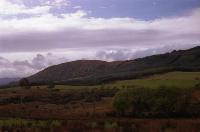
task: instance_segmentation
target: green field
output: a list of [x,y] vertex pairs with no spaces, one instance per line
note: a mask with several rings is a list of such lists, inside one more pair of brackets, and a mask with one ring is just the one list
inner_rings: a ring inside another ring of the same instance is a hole
[[[171,72],[163,74],[162,74],[150,76],[151,77],[145,77],[145,78],[129,80],[117,81],[107,84],[98,85],[94,86],[78,86],[60,85],[56,85],[54,89],[55,90],[57,89],[65,91],[72,90],[76,91],[79,90],[88,89],[105,87],[106,88],[111,88],[115,87],[117,88],[121,88],[129,86],[139,86],[153,88],[157,88],[160,86],[169,86],[180,88],[191,88],[200,83],[200,72]],[[39,86],[40,89],[46,89],[47,86]],[[39,88],[35,86],[31,88],[36,90]],[[9,88],[11,89],[7,89],[9,91],[13,89],[17,90],[17,88]],[[5,92],[7,90],[5,89],[4,89]],[[19,88],[18,90],[20,90]]]
[[[152,88],[157,88],[160,86],[171,86],[179,88],[191,88],[200,83],[200,72],[171,72],[167,73],[158,75],[154,75],[149,77],[147,77],[140,79],[128,80],[118,81],[108,84],[103,85],[104,87],[108,87],[113,88],[113,87],[122,88],[125,86],[131,86],[135,85],[136,86],[140,86]],[[76,89],[89,88],[98,87],[102,87],[102,85],[97,85],[99,86],[56,86],[56,88],[63,89]]]
[[62,85],[56,86],[56,89],[66,90],[69,89],[76,89],[93,88],[101,87],[114,88],[112,87],[122,88],[125,86],[131,86],[135,85],[136,86],[140,86],[152,88],[157,88],[160,86],[171,86],[179,88],[191,88],[200,83],[200,72],[169,72],[169,73],[157,75],[154,75],[152,76],[139,79],[130,80],[126,80],[113,82],[109,84],[100,85],[94,86],[66,86]]
[[126,86],[133,86],[131,85],[147,87],[152,88],[157,88],[157,87],[165,85],[166,86],[173,86],[179,88],[189,88],[193,87],[199,83],[200,83],[200,72],[171,72],[169,73],[168,73],[160,75],[154,75],[150,77],[146,77],[146,78],[132,80],[118,81],[112,84],[110,84],[110,86],[114,86],[121,87],[125,85]]

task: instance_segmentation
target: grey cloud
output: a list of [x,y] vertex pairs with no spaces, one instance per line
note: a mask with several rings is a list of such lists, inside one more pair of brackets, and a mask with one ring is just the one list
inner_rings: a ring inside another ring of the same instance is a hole
[[6,59],[2,57],[0,57],[0,65],[3,66],[7,66],[8,63],[9,65],[9,61]]
[[190,45],[181,45],[181,49],[180,46],[172,45],[167,45],[159,47],[144,49],[112,49],[107,49],[99,51],[96,54],[96,58],[110,61],[114,61],[129,60],[133,60],[138,58],[142,58],[144,57],[153,55],[158,54],[162,54],[168,52],[170,52],[174,50],[187,49],[191,48],[195,46],[198,46],[198,44],[194,44]]
[[[49,66],[62,63],[68,61],[66,58],[67,57],[57,56],[53,54],[49,53],[44,55],[42,54],[37,54],[33,59],[29,60],[24,60],[20,61],[18,60],[14,61],[10,61],[6,58],[0,57],[0,78],[5,77],[21,77],[28,76],[37,72]],[[90,59],[100,59],[109,61],[126,60],[134,59],[136,58],[140,58],[151,55],[165,53],[165,52],[169,52],[175,49],[180,49],[180,47],[180,46],[172,45],[166,45],[168,46],[163,46],[152,48],[138,48],[133,49],[129,48],[122,48],[124,49],[119,48],[101,49],[103,50],[96,51],[96,55],[94,55],[95,57]],[[181,49],[187,49],[198,45],[182,45],[181,47],[183,47]]]
[[32,60],[32,64],[34,68],[39,69],[40,69],[44,68],[46,64],[44,63],[46,63],[46,59],[43,55],[39,54],[37,54],[37,56]]
[[100,51],[96,53],[96,57],[100,59],[107,60],[115,61],[122,60],[127,60],[132,58],[133,52],[131,50],[127,49],[111,49],[113,50],[101,51]]
[[68,61],[69,60],[64,57],[59,57],[52,55],[54,54],[49,53],[45,56],[40,54],[37,54],[35,58],[33,58],[33,60],[31,62],[31,67],[35,68],[36,69],[40,70],[49,66],[61,63]]
[[46,55],[37,54],[32,60],[28,61],[29,60],[19,61],[17,60],[12,62],[6,59],[7,58],[0,57],[0,78],[5,77],[23,77],[28,76],[41,70],[51,65],[62,63],[67,61],[67,59],[63,57],[58,57],[50,53]]
[[[89,18],[83,15],[85,12],[78,12],[73,14],[65,14],[65,17],[61,18],[49,15],[37,18],[34,17],[29,19],[25,19],[5,21],[3,18],[1,23],[0,42],[0,52],[23,52],[44,51],[67,48],[110,48],[123,47],[132,48],[140,46],[141,47],[149,47],[162,46],[171,44],[180,46],[189,44],[200,43],[200,29],[199,25],[200,21],[200,8],[197,8],[188,14],[184,16],[168,18],[163,18],[150,21],[144,21],[136,20],[133,18],[112,18],[108,19],[98,18]],[[24,26],[23,23],[30,24],[34,24],[29,26]]]
[[[62,25],[67,19],[56,22],[57,18],[51,18],[50,23],[55,21],[55,25],[59,25],[61,21],[61,26],[54,26],[55,30],[43,30],[49,27],[49,25],[40,20],[41,24],[36,22],[39,26],[34,29],[24,26],[19,22],[15,30],[15,25],[13,22],[13,28],[8,24],[10,28],[6,28],[6,21],[1,28],[0,37],[0,54],[6,56],[6,54],[15,54],[19,51],[22,55],[25,52],[38,53],[55,52],[57,53],[62,50],[62,52],[69,50],[68,57],[79,59],[93,57],[97,59],[110,60],[122,60],[139,58],[155,54],[168,52],[174,49],[180,49],[189,48],[196,45],[200,45],[200,29],[199,25],[200,19],[199,9],[187,16],[172,18],[165,18],[151,22],[146,21],[144,22],[131,19],[130,23],[129,20],[121,18],[117,19],[111,19],[81,18],[77,19],[77,25],[73,26],[65,26],[69,23]],[[29,75],[50,65],[58,64],[66,61],[66,57],[57,57],[51,54],[39,54],[31,60],[16,61],[12,62],[7,59],[0,57],[0,77],[11,76],[20,76]],[[31,19],[27,21],[35,20],[39,20],[37,19]],[[73,18],[70,22],[75,22]],[[18,30],[20,26],[23,30]],[[89,53],[87,55],[83,52]],[[77,27],[75,28],[69,28],[71,27]],[[42,28],[47,25],[47,27]]]
[[21,33],[21,34],[5,36],[0,36],[0,52],[8,52],[39,51],[46,51],[55,49],[68,48],[79,48],[94,47],[98,48],[107,47],[123,47],[146,46],[156,46],[170,44],[183,44],[183,43],[187,44],[196,43],[200,42],[199,35],[200,37],[200,33],[190,34],[191,33],[185,34],[174,34],[170,32],[159,30],[128,30],[116,29],[110,30],[106,29],[98,30],[92,30],[70,29],[63,30],[65,31],[47,33],[41,32]]

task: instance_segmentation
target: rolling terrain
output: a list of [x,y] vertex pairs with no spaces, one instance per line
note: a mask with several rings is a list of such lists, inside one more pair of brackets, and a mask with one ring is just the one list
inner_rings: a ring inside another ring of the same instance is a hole
[[174,51],[173,52],[164,54],[151,56],[139,59],[127,61],[118,61],[110,62],[95,60],[82,60],[64,63],[58,65],[52,66],[32,76],[28,77],[29,81],[33,83],[45,84],[45,82],[52,81],[58,84],[84,85],[93,85],[100,84],[117,80],[122,80],[140,78],[138,77],[146,76],[159,73],[163,73],[171,71],[200,71],[200,47],[196,47],[188,50]]
[[50,67],[32,76],[27,79],[21,79],[28,85],[18,85],[14,87],[11,86],[0,89],[0,131],[36,131],[40,132],[47,131],[70,131],[68,132],[81,131],[85,132],[92,131],[97,132],[102,131],[131,132],[183,132],[200,132],[200,74],[199,70],[200,62],[200,46],[196,48],[159,55],[152,56],[135,60],[125,61],[108,62],[95,60],[83,60],[64,63]]

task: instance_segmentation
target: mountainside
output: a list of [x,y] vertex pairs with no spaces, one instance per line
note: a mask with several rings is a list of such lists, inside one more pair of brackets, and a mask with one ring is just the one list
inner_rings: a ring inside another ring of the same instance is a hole
[[127,61],[118,61],[110,62],[95,60],[82,60],[64,63],[58,65],[52,66],[28,78],[32,83],[42,83],[50,81],[53,81],[59,84],[73,84],[77,85],[82,84],[95,84],[112,81],[114,80],[129,79],[140,77],[146,75],[176,70],[183,71],[196,71],[200,70],[200,47],[196,47],[188,50],[172,51],[174,52],[164,54],[151,56],[139,59]]
[[5,85],[9,83],[14,82],[19,80],[19,78],[0,78],[0,86],[3,85]]

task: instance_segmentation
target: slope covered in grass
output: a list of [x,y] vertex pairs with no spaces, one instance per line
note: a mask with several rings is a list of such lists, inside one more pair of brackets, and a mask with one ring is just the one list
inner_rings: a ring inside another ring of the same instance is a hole
[[111,81],[130,79],[138,78],[159,73],[165,73],[171,71],[200,71],[200,47],[196,47],[188,50],[174,51],[170,53],[163,54],[151,56],[139,59],[126,61],[119,61],[109,62],[97,60],[82,60],[64,63],[58,65],[52,66],[28,78],[32,83],[44,83],[48,81],[53,81],[58,84],[83,85],[91,85],[101,84],[107,82],[113,82]]
[[200,83],[200,72],[171,72],[163,74],[155,75],[148,77],[140,79],[130,80],[118,81],[110,85],[118,86],[122,86],[126,85],[130,86],[131,85],[142,86],[146,87],[155,88],[163,85],[166,86],[173,86],[179,88],[189,88],[193,87],[198,84]]

